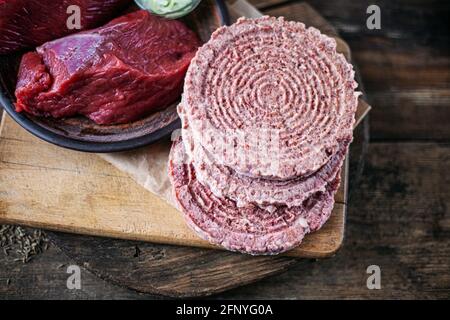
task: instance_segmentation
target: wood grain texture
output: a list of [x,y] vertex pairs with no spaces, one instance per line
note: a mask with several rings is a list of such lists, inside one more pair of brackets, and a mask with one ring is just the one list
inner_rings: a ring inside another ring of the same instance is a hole
[[405,0],[393,1],[385,0],[375,1],[381,10],[381,30],[368,30],[365,25],[367,17],[366,8],[375,2],[370,0],[354,1],[345,1],[311,0],[307,1],[336,27],[342,37],[351,47],[354,60],[360,69],[365,85],[369,103],[376,106],[371,114],[371,139],[378,141],[405,141],[412,140],[450,142],[450,97],[450,57],[449,52],[450,34],[448,30],[448,18],[450,14],[450,1],[411,1]]
[[[144,299],[149,297],[122,287],[120,287],[101,279],[84,268],[82,268],[81,274],[82,288],[79,290],[68,290],[66,282],[68,277],[67,268],[76,263],[65,255],[60,249],[52,244],[49,249],[43,254],[37,256],[32,262],[23,265],[16,262],[8,256],[0,254],[0,300],[47,299],[45,300],[78,299],[84,300],[91,299]],[[157,299],[157,296],[152,296],[151,299]]]
[[291,20],[304,22],[307,26],[311,26],[317,28],[327,35],[334,37],[339,37],[338,33],[335,27],[331,24],[324,18],[311,6],[307,5],[303,2],[294,2],[287,6],[275,7],[264,10],[265,14],[273,16],[284,16],[287,20]]
[[265,11],[267,11],[268,8],[276,6],[285,6],[286,8],[290,7],[291,4],[296,3],[289,0],[249,0],[247,1],[256,7],[260,10]]
[[[212,296],[212,299],[407,299],[448,299],[450,295],[450,191],[448,187],[450,174],[450,145],[433,143],[371,143],[361,184],[352,185],[355,192],[349,204],[346,236],[343,247],[334,258],[317,260],[301,259],[282,274],[272,276],[252,284]],[[83,290],[68,290],[65,286],[67,266],[85,261],[90,262],[92,256],[86,254],[90,238],[68,234],[63,246],[73,249],[68,253],[72,256],[81,251],[83,259],[73,260],[53,246],[28,265],[19,265],[0,254],[0,297],[16,298],[49,299],[154,299],[160,297],[140,294],[103,280],[86,269],[82,270]],[[120,247],[111,249],[125,257],[141,261],[161,258],[162,252],[174,246],[167,246],[162,250],[149,247],[141,248],[142,243],[120,241]],[[382,273],[381,290],[368,290],[366,286],[366,267],[373,264],[379,265]],[[95,238],[94,244],[103,247],[116,245],[115,240]],[[136,244],[143,252],[140,258],[134,257]],[[93,256],[108,253],[99,249]],[[133,265],[129,270],[130,275],[137,272]],[[104,261],[111,261],[111,257],[106,256]],[[10,279],[10,284],[6,286],[6,279]],[[215,251],[203,250],[211,253]]]
[[[303,260],[287,272],[246,287],[233,290],[216,297],[222,298],[349,299],[448,299],[450,295],[450,190],[450,144],[426,143],[411,143],[371,143],[369,152],[366,158],[363,178],[349,203],[346,236],[343,247],[334,258],[317,261]],[[381,267],[381,290],[368,290],[366,286],[367,275],[366,268],[374,264]]]
[[296,263],[295,259],[278,256],[274,257],[269,256],[250,257],[235,253],[216,250],[200,250],[195,248],[161,245],[149,243],[100,238],[96,237],[82,237],[75,235],[58,233],[49,235],[54,244],[60,248],[66,255],[74,258],[74,262],[101,278],[117,285],[138,291],[174,297],[192,297],[209,295],[250,283],[285,270]]

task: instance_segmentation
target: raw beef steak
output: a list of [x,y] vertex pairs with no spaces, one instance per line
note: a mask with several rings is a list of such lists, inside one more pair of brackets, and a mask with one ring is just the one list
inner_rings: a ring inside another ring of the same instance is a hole
[[146,11],[137,11],[116,19],[101,28],[87,31],[49,42],[37,48],[37,52],[28,53],[23,57],[19,72],[16,93],[17,100],[16,111],[25,111],[35,115],[59,118],[81,114],[100,124],[114,124],[134,121],[156,110],[167,106],[177,100],[181,94],[184,76],[191,60],[200,44],[197,36],[182,23],[178,21],[164,19],[151,15]]
[[110,19],[113,15],[130,4],[130,0],[0,0],[0,54],[9,53],[23,48],[36,46],[72,33],[80,31],[75,29],[70,30],[67,26],[67,19],[71,16],[67,12],[68,7],[74,5],[80,7],[80,16],[81,28],[84,30],[93,28],[98,26]]

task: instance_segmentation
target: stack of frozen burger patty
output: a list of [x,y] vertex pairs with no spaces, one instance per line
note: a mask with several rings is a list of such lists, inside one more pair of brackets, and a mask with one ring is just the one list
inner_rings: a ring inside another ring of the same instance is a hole
[[201,47],[192,61],[186,77],[183,98],[178,110],[182,123],[182,136],[173,142],[169,163],[169,172],[178,204],[188,223],[199,236],[226,249],[253,254],[274,254],[286,251],[300,244],[306,234],[318,230],[329,218],[334,205],[334,196],[339,186],[341,168],[351,140],[358,95],[353,68],[342,55],[337,53],[335,40],[320,33],[317,29],[305,27],[302,23],[286,21],[282,18],[263,17],[256,19],[241,18],[233,26],[219,28],[207,43]]

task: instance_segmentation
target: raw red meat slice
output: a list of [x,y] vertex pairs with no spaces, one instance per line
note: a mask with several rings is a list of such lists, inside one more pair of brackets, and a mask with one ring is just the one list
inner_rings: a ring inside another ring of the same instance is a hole
[[311,174],[323,166],[338,150],[340,141],[351,139],[358,96],[353,68],[342,55],[337,53],[335,40],[322,34],[316,28],[305,28],[304,24],[297,22],[287,22],[283,18],[264,17],[256,19],[241,18],[236,24],[218,29],[207,43],[199,49],[187,73],[182,103],[192,131],[194,141],[204,147],[217,163],[227,166],[244,175],[284,180]]
[[71,30],[67,28],[67,20],[69,16],[66,9],[73,4],[80,8],[80,13],[81,26],[83,30],[90,29],[98,26],[110,19],[113,15],[130,4],[130,0],[0,0],[0,54],[6,54],[23,48],[36,46],[72,33],[80,31],[75,29]]
[[179,99],[186,70],[200,43],[196,35],[179,21],[169,20],[150,15],[147,11],[137,11],[116,19],[100,28],[65,37],[45,44],[38,48],[36,52],[23,55],[16,90],[17,101],[16,106],[17,111],[25,111],[38,116],[67,117],[81,114],[100,124],[114,124],[134,121],[158,109],[165,107]]
[[201,237],[214,244],[219,245],[229,250],[252,254],[277,254],[288,250],[300,244],[305,234],[319,229],[328,219],[332,211],[334,200],[334,196],[339,184],[339,175],[329,184],[324,192],[318,192],[305,201],[302,206],[292,207],[280,206],[272,213],[253,205],[238,208],[235,202],[229,199],[216,197],[211,191],[197,180],[195,169],[190,163],[186,163],[187,158],[182,141],[178,139],[172,147],[169,163],[169,173],[174,189],[176,199],[189,226]]

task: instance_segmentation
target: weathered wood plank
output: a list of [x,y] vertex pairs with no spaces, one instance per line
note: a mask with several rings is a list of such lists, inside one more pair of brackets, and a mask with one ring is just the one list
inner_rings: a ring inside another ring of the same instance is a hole
[[296,263],[294,259],[278,256],[280,257],[250,257],[235,253],[216,250],[201,250],[194,248],[172,246],[130,241],[123,241],[93,237],[82,237],[75,235],[57,233],[49,236],[60,249],[69,256],[74,257],[75,263],[84,267],[100,278],[137,291],[155,293],[177,297],[188,297],[208,295],[253,282],[260,279],[287,269]]
[[[290,0],[249,0],[247,1],[256,7],[261,10],[263,10],[269,7],[286,4],[287,5]],[[232,0],[226,0],[229,1],[234,1]]]
[[[368,30],[364,24],[367,18],[366,9],[373,2],[367,1],[345,1],[338,7],[334,2],[317,0],[309,2],[337,28],[341,35],[349,44],[352,49],[353,59],[360,68],[366,89],[369,102],[374,106],[371,117],[372,138],[378,140],[429,140],[450,141],[450,128],[448,124],[450,119],[450,59],[448,51],[449,34],[445,25],[450,9],[450,5],[437,1],[434,7],[423,1],[402,1],[402,5],[397,6],[387,1],[377,2],[382,11],[382,30]],[[276,6],[264,12],[271,15],[282,15],[290,19],[303,8],[299,3],[294,2],[287,5]]]
[[[373,143],[371,148],[362,182],[350,203],[346,238],[343,247],[334,258],[322,260],[303,260],[283,274],[271,277],[253,284],[218,295],[211,298],[278,298],[324,299],[344,298],[369,299],[446,298],[450,296],[450,214],[450,191],[448,187],[450,176],[450,145],[430,143]],[[96,298],[139,299],[152,297],[135,293],[102,281],[87,271],[83,271],[83,290],[74,292],[67,290],[65,286],[67,264],[77,263],[60,254],[52,247],[31,264],[22,266],[12,262],[0,254],[0,296],[12,298],[73,298],[81,299]],[[141,248],[141,255],[135,258],[136,249],[133,242],[122,242],[116,250],[125,258],[131,256],[139,261],[153,259],[157,262],[162,251],[149,248]],[[366,286],[366,267],[373,264],[380,265],[382,290],[368,290]],[[81,256],[86,255],[85,246],[76,247],[80,240],[90,241],[90,238],[81,238],[73,242],[73,250],[79,251]],[[3,285],[9,277],[12,283],[7,287]],[[129,273],[137,272],[131,267]],[[62,263],[64,267],[57,268]]]
[[[69,290],[66,284],[69,274],[67,274],[67,267],[76,263],[67,257],[55,246],[50,246],[49,250],[35,258],[32,262],[23,265],[14,261],[10,257],[0,254],[0,300],[5,299],[53,299],[57,300],[64,299],[147,299],[151,296],[140,294],[104,281],[83,268],[81,268],[81,290]],[[151,299],[157,299],[157,296],[152,296]]]
[[334,26],[322,17],[320,15],[313,7],[309,6],[305,6],[303,2],[295,2],[285,6],[277,7],[272,9],[264,10],[264,14],[267,14],[273,16],[284,16],[288,20],[299,20],[298,17],[302,17],[300,21],[304,23],[308,26],[314,27],[320,30],[330,36],[337,37],[338,33]]
[[352,49],[354,61],[359,65],[369,101],[374,107],[371,113],[371,138],[378,140],[429,140],[450,141],[449,111],[450,81],[450,57],[448,53],[448,44],[450,40],[448,29],[448,17],[450,13],[450,3],[446,1],[409,1],[403,0],[394,2],[385,0],[375,2],[381,8],[381,30],[369,30],[366,26],[366,8],[374,1],[340,1],[338,6],[334,1],[320,0],[307,1],[336,27],[341,35],[348,43]]
[[[312,299],[359,298],[424,299],[435,298],[448,299],[450,295],[450,190],[450,144],[420,143],[372,143],[366,162],[366,168],[362,181],[350,203],[348,213],[346,237],[343,247],[334,258],[320,261],[303,261],[285,273],[243,288],[236,289],[221,295],[217,298],[293,298]],[[368,290],[366,286],[366,267],[373,264],[381,267],[381,290]]]

